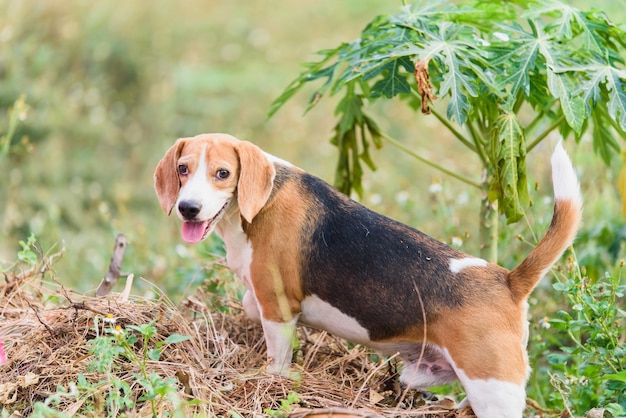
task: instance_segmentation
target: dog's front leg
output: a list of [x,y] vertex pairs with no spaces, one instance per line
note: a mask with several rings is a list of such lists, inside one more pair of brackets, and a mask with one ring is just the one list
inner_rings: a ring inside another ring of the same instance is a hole
[[289,367],[291,363],[293,346],[296,340],[296,326],[298,315],[289,321],[278,322],[263,318],[253,291],[249,289],[245,294],[242,301],[243,307],[246,314],[250,319],[261,323],[263,327],[267,350],[268,361],[267,370],[272,373],[288,375]]
[[296,325],[298,318],[297,316],[287,322],[277,322],[261,318],[266,343],[268,364],[267,369],[270,373],[275,373],[287,376],[292,359],[292,355],[296,334]]

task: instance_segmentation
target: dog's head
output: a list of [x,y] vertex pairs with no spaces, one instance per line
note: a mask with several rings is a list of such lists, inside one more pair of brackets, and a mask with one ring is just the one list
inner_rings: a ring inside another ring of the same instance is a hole
[[275,172],[274,166],[263,151],[252,143],[240,140],[225,134],[207,134],[189,138],[179,139],[166,153],[157,166],[154,176],[155,189],[162,208],[169,216],[174,206],[179,217],[183,220],[182,235],[184,240],[190,243],[197,243],[211,233],[226,211],[236,205],[243,218],[250,223],[267,202],[271,193]]

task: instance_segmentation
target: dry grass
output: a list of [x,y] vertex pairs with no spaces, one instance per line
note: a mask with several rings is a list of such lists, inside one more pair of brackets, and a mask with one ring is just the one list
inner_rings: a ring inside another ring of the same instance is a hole
[[[260,416],[267,409],[280,410],[281,400],[296,392],[298,401],[280,416],[387,417],[400,416],[450,417],[473,416],[469,411],[455,412],[453,402],[447,399],[426,400],[421,393],[400,391],[393,361],[379,361],[361,346],[354,347],[323,332],[301,328],[295,368],[298,378],[288,379],[263,373],[265,350],[261,326],[247,320],[235,303],[226,313],[208,307],[204,301],[210,299],[201,289],[177,308],[163,295],[154,300],[118,294],[97,298],[75,293],[51,279],[45,266],[30,271],[4,274],[4,280],[0,279],[0,333],[8,358],[8,363],[0,367],[0,403],[7,412],[19,412],[23,417],[31,413],[35,402],[44,400],[61,386],[66,388],[82,373],[89,382],[101,382],[105,377],[87,367],[93,359],[88,342],[97,336],[94,320],[112,316],[121,328],[153,322],[158,331],[153,341],[161,341],[173,334],[191,336],[189,340],[167,346],[158,361],[148,361],[147,368],[165,378],[174,377],[178,382],[178,395],[183,400],[200,400],[185,406],[184,415],[215,416]],[[125,412],[127,416],[152,415],[154,411],[147,402],[139,401],[143,389],[135,381],[140,366],[126,360],[116,362],[115,375],[131,385],[134,397],[134,409]],[[103,406],[106,384],[100,392],[64,398],[54,407],[70,415],[98,416],[87,411],[87,404],[104,414],[108,411]],[[171,412],[172,403],[160,402],[157,416]],[[143,343],[140,338],[132,348],[140,357]]]

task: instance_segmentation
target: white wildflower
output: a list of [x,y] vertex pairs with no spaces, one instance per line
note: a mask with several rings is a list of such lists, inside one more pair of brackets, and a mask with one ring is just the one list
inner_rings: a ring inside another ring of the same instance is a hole
[[437,182],[433,182],[429,187],[429,192],[432,194],[440,193],[442,191],[442,187],[441,183]]
[[115,324],[116,322],[116,318],[110,313],[103,318],[103,322],[106,323],[111,324]]
[[410,195],[408,191],[400,191],[395,194],[395,198],[396,202],[400,205],[403,205],[407,203],[409,199]]
[[374,194],[370,196],[369,201],[371,205],[379,205],[382,201],[382,196],[379,194]]

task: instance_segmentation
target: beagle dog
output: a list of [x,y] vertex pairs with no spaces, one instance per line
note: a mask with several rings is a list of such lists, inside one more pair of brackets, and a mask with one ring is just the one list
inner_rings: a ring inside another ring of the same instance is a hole
[[207,134],[177,140],[157,165],[154,177],[157,197],[166,215],[174,210],[182,222],[182,238],[189,243],[198,243],[214,230],[224,240],[228,265],[246,285],[243,307],[248,316],[262,323],[267,349],[268,372],[287,374],[292,358],[292,347],[297,323],[320,329],[384,353],[399,353],[404,363],[400,381],[417,390],[459,379],[466,391],[468,401],[477,417],[521,417],[525,406],[525,384],[530,371],[526,351],[528,332],[526,300],[534,287],[573,242],[581,221],[582,200],[576,175],[569,157],[560,143],[551,157],[555,202],[552,224],[535,249],[512,271],[457,250],[417,230],[372,211],[339,192],[325,182],[287,162],[262,151],[258,146],[225,134]]

